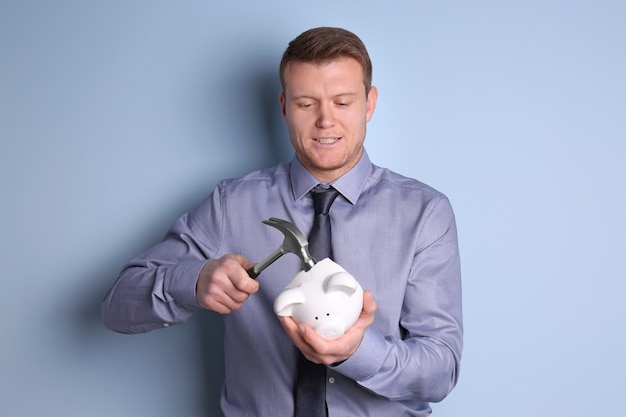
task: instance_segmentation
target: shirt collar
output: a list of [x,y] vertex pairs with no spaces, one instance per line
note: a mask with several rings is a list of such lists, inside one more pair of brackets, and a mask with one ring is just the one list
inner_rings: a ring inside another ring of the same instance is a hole
[[[357,164],[348,172],[330,184],[334,187],[334,188],[348,200],[351,204],[355,204],[371,172],[371,162],[365,149]],[[290,170],[291,184],[294,200],[298,200],[308,194],[311,189],[320,183],[301,163],[295,155],[290,166]]]

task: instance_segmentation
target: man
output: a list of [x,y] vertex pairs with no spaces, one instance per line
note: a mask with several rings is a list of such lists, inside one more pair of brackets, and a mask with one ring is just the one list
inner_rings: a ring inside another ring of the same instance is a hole
[[[225,416],[286,416],[294,414],[294,391],[299,377],[297,364],[300,356],[324,367],[326,413],[331,416],[429,416],[429,402],[442,400],[457,383],[462,346],[461,291],[459,259],[454,214],[446,197],[430,187],[372,164],[364,148],[367,122],[372,118],[379,92],[371,85],[372,66],[364,45],[353,33],[337,28],[317,28],[306,31],[290,43],[280,64],[281,85],[280,104],[295,153],[294,160],[232,180],[222,181],[199,207],[179,218],[162,242],[127,264],[102,305],[105,325],[118,332],[136,333],[185,322],[196,309],[205,308],[224,315],[225,379],[221,403]],[[340,192],[330,210],[333,260],[353,275],[365,289],[361,318],[337,340],[326,340],[309,327],[290,318],[277,318],[272,309],[273,300],[301,268],[298,257],[285,255],[254,280],[245,271],[280,245],[284,236],[261,221],[273,216],[293,222],[305,235],[313,225],[313,200],[310,191],[320,184]]]

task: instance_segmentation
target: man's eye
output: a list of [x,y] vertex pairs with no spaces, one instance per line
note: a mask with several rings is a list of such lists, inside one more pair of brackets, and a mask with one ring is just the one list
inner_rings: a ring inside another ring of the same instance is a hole
[[297,105],[301,108],[310,108],[312,107],[312,103],[300,103]]
[[349,105],[351,103],[347,102],[337,102],[336,105],[340,107],[345,107]]

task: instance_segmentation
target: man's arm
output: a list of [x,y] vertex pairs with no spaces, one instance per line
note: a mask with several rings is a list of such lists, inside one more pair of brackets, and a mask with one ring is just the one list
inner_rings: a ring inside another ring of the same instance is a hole
[[102,316],[104,324],[109,329],[123,333],[141,333],[187,321],[195,309],[199,308],[195,294],[196,281],[207,259],[196,249],[192,250],[181,233],[181,224],[185,222],[179,219],[162,242],[137,257],[125,265],[113,286],[107,294],[102,304]]
[[372,327],[368,328],[360,347],[350,358],[334,369],[355,380],[368,389],[387,398],[400,400],[417,398],[423,401],[435,402],[440,401],[452,390],[458,380],[462,346],[462,318],[461,277],[456,225],[452,208],[447,198],[443,197],[435,203],[418,237],[419,243],[413,262],[403,302],[399,326],[400,337],[386,337]]
[[258,291],[258,283],[248,277],[246,271],[252,264],[242,255],[226,255],[219,259],[210,260],[220,242],[221,209],[219,185],[214,194],[195,210],[184,215],[176,221],[162,242],[127,264],[102,303],[102,315],[105,326],[115,331],[125,333],[139,333],[186,322],[194,310],[203,307],[224,314],[240,308],[249,295]]
[[458,379],[462,345],[461,291],[460,266],[455,222],[452,210],[447,199],[442,198],[434,207],[421,232],[419,250],[414,259],[404,298],[400,322],[400,337],[385,336],[371,325],[376,306],[366,293],[364,297],[364,307],[361,317],[354,326],[339,339],[328,341],[306,326],[297,324],[290,318],[281,320],[292,341],[309,359],[317,363],[334,364],[334,370],[354,380],[374,393],[393,400],[404,400],[417,399],[430,402],[440,401],[452,390]]

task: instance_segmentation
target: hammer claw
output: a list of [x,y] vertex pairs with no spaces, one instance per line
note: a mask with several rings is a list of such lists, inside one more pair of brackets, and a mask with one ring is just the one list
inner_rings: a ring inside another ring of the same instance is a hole
[[283,255],[288,252],[296,254],[300,259],[302,264],[302,268],[306,271],[310,270],[316,263],[315,259],[311,256],[308,250],[308,240],[295,225],[287,221],[277,218],[272,217],[262,222],[273,227],[281,231],[285,237],[280,247],[266,258],[247,271],[250,277],[255,278],[267,267]]

